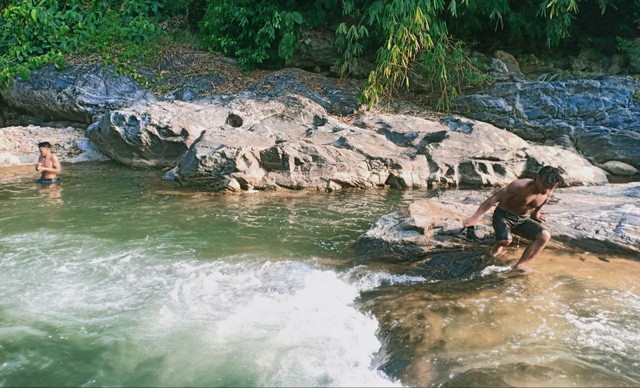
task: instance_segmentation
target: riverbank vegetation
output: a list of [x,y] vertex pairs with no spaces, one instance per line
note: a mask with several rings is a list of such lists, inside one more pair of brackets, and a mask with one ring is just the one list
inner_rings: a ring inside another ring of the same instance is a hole
[[371,58],[373,67],[359,96],[361,102],[371,106],[408,88],[417,79],[435,96],[438,108],[446,109],[454,96],[467,85],[480,84],[489,80],[482,64],[469,55],[470,49],[489,52],[499,48],[535,53],[560,51],[571,52],[588,47],[610,54],[616,52],[635,57],[639,51],[640,0],[533,0],[514,2],[503,0],[323,0],[310,1],[290,0],[93,0],[0,0],[0,84],[7,84],[17,75],[27,79],[30,70],[49,64],[62,67],[67,56],[77,54],[96,58],[143,83],[147,80],[137,69],[156,60],[161,47],[186,43],[195,49],[215,51],[236,58],[239,66],[246,71],[262,68],[275,69],[287,66],[301,44],[304,31],[329,27],[334,33],[335,45],[339,58],[332,70],[335,75],[348,76],[361,72],[362,60]]

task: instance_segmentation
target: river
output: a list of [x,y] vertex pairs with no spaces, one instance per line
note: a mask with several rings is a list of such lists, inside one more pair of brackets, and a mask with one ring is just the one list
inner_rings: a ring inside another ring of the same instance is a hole
[[159,170],[133,170],[111,163],[66,164],[61,183],[50,187],[36,185],[33,167],[1,168],[0,176],[0,386],[395,386],[406,385],[467,386],[640,386],[640,265],[637,261],[582,252],[546,251],[532,266],[535,271],[525,276],[505,276],[508,265],[522,250],[514,247],[502,260],[462,279],[436,277],[415,266],[354,261],[348,246],[380,216],[416,199],[430,195],[428,191],[376,191],[215,194],[180,187],[160,180]]

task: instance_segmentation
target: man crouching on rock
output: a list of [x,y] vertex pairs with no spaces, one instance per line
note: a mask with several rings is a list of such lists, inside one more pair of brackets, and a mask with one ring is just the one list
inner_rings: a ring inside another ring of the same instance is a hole
[[512,241],[512,233],[526,238],[533,241],[525,250],[514,269],[526,271],[525,264],[531,260],[542,251],[549,241],[551,236],[547,229],[540,223],[546,220],[540,209],[550,198],[557,187],[564,184],[564,180],[562,176],[564,169],[546,166],[539,170],[535,179],[519,179],[514,181],[488,198],[471,217],[463,221],[463,227],[475,226],[480,218],[494,205],[498,204],[493,215],[493,224],[496,240],[491,251],[491,257],[498,256]]

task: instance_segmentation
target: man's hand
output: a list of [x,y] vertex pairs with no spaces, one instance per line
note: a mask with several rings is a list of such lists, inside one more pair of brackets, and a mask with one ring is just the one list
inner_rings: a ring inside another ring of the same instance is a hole
[[35,168],[36,171],[40,171],[41,165],[40,163],[36,163]]
[[534,213],[531,218],[536,221],[541,222],[546,222],[546,217],[543,213],[539,212],[538,213]]
[[477,223],[477,219],[473,217],[471,217],[463,221],[463,225],[466,229],[466,227],[475,226]]

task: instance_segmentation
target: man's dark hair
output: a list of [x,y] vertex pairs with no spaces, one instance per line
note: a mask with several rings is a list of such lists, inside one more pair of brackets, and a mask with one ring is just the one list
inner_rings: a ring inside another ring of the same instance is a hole
[[52,148],[52,146],[49,142],[45,141],[46,142],[42,142],[38,143],[38,148]]
[[563,186],[565,183],[564,179],[562,175],[566,172],[563,168],[548,166],[544,166],[539,170],[537,174],[537,178],[542,182],[544,186],[549,188],[557,186]]

